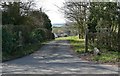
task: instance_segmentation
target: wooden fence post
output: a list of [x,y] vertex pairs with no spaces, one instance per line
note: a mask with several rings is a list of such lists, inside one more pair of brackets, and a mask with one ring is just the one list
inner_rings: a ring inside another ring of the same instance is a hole
[[85,52],[88,52],[88,29],[86,29],[85,32]]

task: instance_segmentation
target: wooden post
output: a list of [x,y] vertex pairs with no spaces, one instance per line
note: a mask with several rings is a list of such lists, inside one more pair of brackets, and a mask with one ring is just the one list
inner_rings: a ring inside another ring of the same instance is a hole
[[2,26],[0,22],[0,63],[2,63]]
[[[85,53],[88,52],[88,29],[86,25],[87,25],[86,22],[87,21],[86,17],[87,13],[86,12],[87,8],[86,10],[87,6],[91,6],[88,4],[84,7],[84,19],[85,19],[84,23],[85,21],[84,25],[86,26],[85,33]],[[89,1],[89,3],[90,3],[90,2]]]
[[85,34],[85,52],[88,52],[88,29],[86,29]]

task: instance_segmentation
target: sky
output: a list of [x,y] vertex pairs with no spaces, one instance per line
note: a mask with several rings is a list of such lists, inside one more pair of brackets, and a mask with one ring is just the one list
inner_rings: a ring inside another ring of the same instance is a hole
[[[60,8],[63,7],[64,5],[63,5],[63,2],[67,1],[67,0],[33,0],[36,3],[36,8],[38,8],[39,9],[41,7],[43,8],[43,10],[49,16],[50,19],[52,24],[62,24],[65,23],[64,13],[61,12],[59,11],[60,9],[58,7],[60,7]],[[89,1],[89,0],[74,0],[74,1]],[[100,0],[100,1],[106,1],[106,0]],[[97,0],[93,0],[93,1],[97,1]],[[112,0],[109,1],[112,1]],[[99,1],[99,0],[98,0]],[[113,1],[114,1],[114,0]]]
[[57,7],[61,7],[59,8],[63,7],[63,2],[66,0],[35,0],[36,6],[36,8],[38,8],[42,7],[44,12],[48,15],[50,19],[52,24],[60,24],[65,23],[65,21],[64,14],[58,10],[61,10]]

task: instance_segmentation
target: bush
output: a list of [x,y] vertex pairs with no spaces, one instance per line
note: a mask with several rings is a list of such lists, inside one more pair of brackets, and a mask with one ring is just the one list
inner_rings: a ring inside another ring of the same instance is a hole
[[31,41],[32,43],[41,42],[44,40],[44,35],[45,35],[44,31],[43,31],[40,29],[36,29],[32,31],[31,36]]
[[4,25],[2,29],[2,50],[4,54],[4,52],[8,53],[12,53],[13,49],[14,51],[18,45],[18,40],[17,42],[18,37],[17,33],[13,31],[14,27],[13,25]]
[[4,50],[4,52],[10,53],[13,48],[12,49],[13,45],[13,39],[12,41],[13,37],[12,34],[9,32],[4,28],[2,30],[3,34],[2,32],[2,50]]
[[[3,56],[3,60],[10,59],[12,58],[21,56],[26,55],[29,53],[33,52],[33,51],[37,51],[35,50],[40,46],[36,46],[39,44],[43,42],[44,41],[52,39],[52,38],[51,34],[52,35],[51,31],[50,31],[46,29],[41,28],[37,28],[33,29],[33,31],[31,32],[27,30],[27,27],[18,26],[10,25],[4,25],[2,31],[2,48]],[[19,33],[21,29],[21,34],[22,40],[19,36]],[[31,46],[31,47],[30,49],[26,46]],[[37,45],[35,46],[33,48],[33,45]],[[20,44],[21,41],[21,46]],[[32,51],[30,51],[31,49]],[[28,49],[30,50],[27,50]]]

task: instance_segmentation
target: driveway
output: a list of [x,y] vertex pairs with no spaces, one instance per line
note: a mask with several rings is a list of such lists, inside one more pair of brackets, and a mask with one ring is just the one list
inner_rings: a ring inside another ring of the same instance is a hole
[[70,45],[68,41],[64,40],[60,40],[56,41],[52,41],[48,43],[47,43],[40,49],[36,52],[28,56],[14,60],[6,62],[1,65],[3,65],[2,72],[4,74],[118,74],[118,68],[117,66],[109,65],[97,64],[90,62],[81,60],[80,58],[76,57],[72,51],[73,51],[70,47]]

